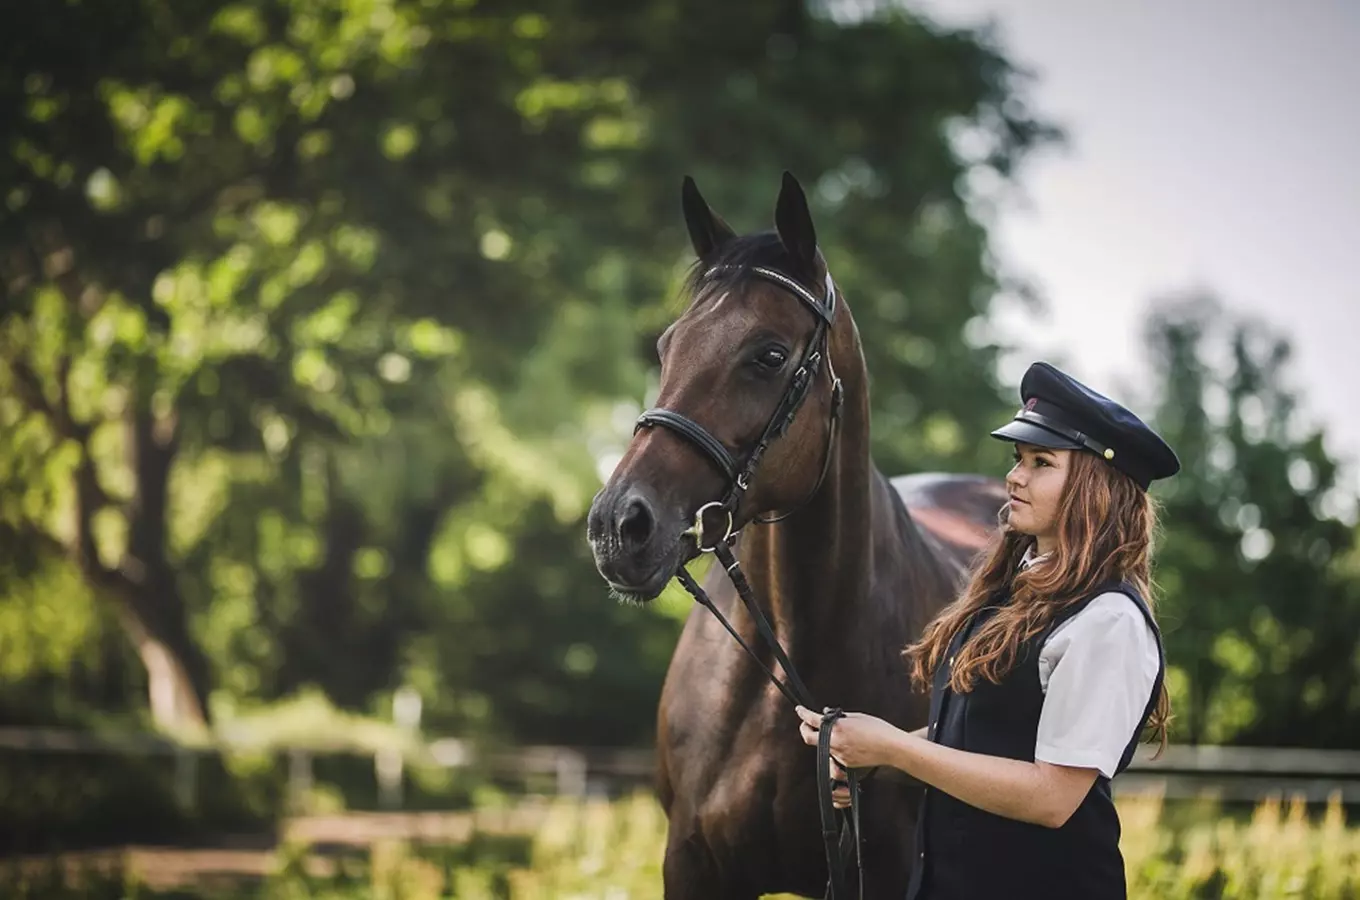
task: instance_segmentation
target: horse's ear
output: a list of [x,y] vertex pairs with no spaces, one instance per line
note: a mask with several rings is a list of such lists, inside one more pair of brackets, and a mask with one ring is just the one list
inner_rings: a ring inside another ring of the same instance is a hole
[[815,230],[804,192],[796,178],[789,172],[785,170],[776,208],[776,230],[783,245],[804,279],[809,282],[815,281],[817,274],[817,242]]
[[682,203],[684,216],[693,247],[699,259],[706,259],[715,251],[736,237],[735,233],[722,218],[712,211],[702,196],[693,178],[687,175],[684,179],[682,187]]

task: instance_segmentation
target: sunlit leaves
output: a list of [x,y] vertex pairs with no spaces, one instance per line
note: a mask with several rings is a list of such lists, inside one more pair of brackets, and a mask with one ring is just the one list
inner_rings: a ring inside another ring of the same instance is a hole
[[170,487],[170,507],[168,513],[170,551],[175,559],[183,559],[200,543],[228,502],[230,481],[235,474],[230,456],[219,451],[208,450],[196,455],[184,455],[179,458],[171,474]]
[[399,337],[400,343],[415,354],[427,358],[449,357],[457,354],[463,345],[463,338],[459,333],[431,319],[425,318],[416,321],[404,329],[404,335]]
[[288,282],[292,288],[296,289],[315,281],[321,274],[327,262],[327,252],[323,243],[318,240],[309,240],[297,249],[297,254],[286,270]]
[[86,193],[93,207],[98,210],[106,212],[114,210],[119,206],[123,196],[120,184],[117,179],[108,169],[100,168],[92,173],[86,182]]
[[304,349],[294,356],[292,371],[294,379],[300,384],[322,393],[329,392],[335,388],[339,380],[339,373],[329,362],[325,353],[318,349]]
[[578,113],[599,106],[619,108],[624,106],[630,98],[631,92],[627,83],[620,79],[606,79],[598,82],[580,81],[567,81],[545,77],[537,80],[520,92],[516,99],[516,106],[521,115],[532,125],[538,128],[544,127],[553,115],[561,113]]
[[583,143],[589,148],[599,150],[637,148],[643,144],[646,132],[643,122],[639,120],[605,116],[597,116],[588,122],[583,134]]
[[369,229],[350,225],[343,225],[336,228],[331,237],[331,244],[340,256],[357,269],[361,271],[368,270],[373,266],[379,245],[378,236]]
[[514,245],[512,240],[506,232],[497,228],[493,228],[483,233],[479,242],[479,248],[482,255],[488,259],[498,261],[506,259],[509,255]]
[[291,48],[278,45],[263,46],[252,53],[246,65],[246,77],[250,86],[258,91],[264,91],[279,85],[290,85],[299,81],[306,71],[306,64],[300,55]]
[[199,639],[214,660],[224,693],[229,696],[250,697],[259,691],[271,649],[267,639],[259,627],[260,613],[257,602],[258,576],[254,565],[224,557],[214,557],[210,563],[210,579],[213,601],[204,612],[199,630]]
[[407,157],[416,149],[420,142],[420,133],[415,127],[408,123],[393,123],[384,132],[381,139],[382,152],[391,160],[398,161]]
[[202,129],[206,122],[195,114],[194,104],[185,97],[164,92],[156,86],[134,87],[112,80],[106,80],[101,85],[101,94],[108,107],[111,118],[122,130],[124,138],[138,163],[145,166],[158,161],[176,162],[185,152],[185,131]]
[[533,14],[524,14],[516,17],[511,25],[512,34],[518,38],[531,40],[540,39],[548,35],[551,26],[547,18],[541,15]]
[[569,441],[541,440],[531,445],[518,438],[501,419],[495,397],[482,386],[468,383],[456,390],[450,400],[450,412],[469,456],[494,478],[488,486],[488,499],[494,505],[511,509],[539,497],[547,497],[561,522],[574,521],[582,515],[593,491],[590,485],[581,481],[579,468],[574,471],[567,465],[572,461],[583,463],[581,449]]
[[66,676],[77,659],[91,655],[96,649],[103,622],[87,587],[74,569],[60,560],[50,560],[28,575],[19,575],[11,570],[0,570],[0,681],[11,682]]
[[394,384],[401,384],[407,382],[410,378],[412,368],[410,360],[406,357],[396,353],[386,353],[379,358],[377,364],[377,371],[381,378]]
[[266,35],[265,25],[258,9],[244,3],[234,3],[222,7],[215,15],[210,25],[211,30],[237,38],[242,43],[248,45],[256,45],[262,42]]
[[252,247],[247,244],[237,244],[207,267],[208,295],[215,305],[227,306],[238,299],[238,292],[255,267],[256,255]]
[[300,157],[309,160],[314,160],[330,152],[332,145],[332,136],[330,132],[320,129],[307,132],[298,142],[297,151]]
[[354,554],[353,572],[357,578],[370,581],[382,578],[391,573],[391,558],[387,551],[379,547],[363,547]]
[[97,464],[101,485],[113,498],[126,499],[133,497],[136,488],[135,476],[126,453],[127,432],[124,423],[117,419],[101,421],[93,430],[88,445],[88,451]]
[[[79,286],[50,295],[17,337],[53,400],[58,358],[68,353],[75,412],[95,427],[88,449],[116,506],[139,490],[126,429],[132,412],[150,413],[160,434],[173,435],[166,553],[195,629],[226,694],[265,697],[313,681],[360,706],[401,677],[414,677],[447,724],[484,724],[494,712],[517,729],[554,728],[583,715],[633,739],[669,650],[677,608],[619,612],[592,571],[579,527],[604,462],[621,450],[656,363],[644,349],[678,310],[677,287],[688,256],[676,205],[677,175],[698,165],[706,191],[741,230],[767,227],[778,171],[792,165],[813,189],[819,231],[856,309],[874,370],[878,451],[890,468],[966,462],[996,401],[986,347],[960,351],[951,335],[985,310],[992,279],[984,266],[985,235],[954,196],[960,176],[934,129],[1010,94],[975,74],[980,60],[909,21],[858,31],[884,43],[871,66],[848,35],[817,21],[764,57],[737,40],[688,45],[664,3],[601,12],[585,3],[534,13],[466,0],[290,0],[284,4],[157,8],[132,34],[81,59],[101,104],[92,115],[48,79],[23,100],[5,195],[9,208],[64,221]],[[0,391],[0,516],[31,510],[48,531],[69,526],[74,445]],[[774,23],[764,7],[699,8],[694,32],[766,35]],[[101,19],[81,5],[43,4],[41,14],[93,26]],[[608,710],[557,691],[564,669]],[[71,196],[53,204],[46,187],[69,178]],[[824,70],[836,72],[834,100],[818,95]],[[924,85],[909,107],[899,101],[904,83]],[[909,212],[922,204],[937,211],[922,225]],[[114,555],[121,538],[110,529],[99,541]],[[1006,150],[1023,150],[998,126]]]
[[297,237],[303,218],[301,210],[295,206],[269,202],[263,202],[256,205],[250,220],[258,233],[270,246],[283,247],[290,245]]
[[464,534],[464,556],[473,568],[483,571],[493,571],[504,565],[510,559],[510,546],[503,533],[483,522],[472,522]]

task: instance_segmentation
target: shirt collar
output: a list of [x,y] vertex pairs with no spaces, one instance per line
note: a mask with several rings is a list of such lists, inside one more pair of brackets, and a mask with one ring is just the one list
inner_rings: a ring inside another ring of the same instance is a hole
[[1019,564],[1019,571],[1024,571],[1036,564],[1048,558],[1049,554],[1036,554],[1034,546],[1032,544],[1026,551]]

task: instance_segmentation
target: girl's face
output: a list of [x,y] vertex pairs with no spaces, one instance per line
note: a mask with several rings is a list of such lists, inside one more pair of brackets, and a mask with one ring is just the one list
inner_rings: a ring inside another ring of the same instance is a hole
[[1067,477],[1073,451],[1052,449],[1018,442],[1015,446],[1015,464],[1005,479],[1009,495],[1009,524],[1014,530],[1036,537],[1038,553],[1048,553],[1056,544],[1059,503]]

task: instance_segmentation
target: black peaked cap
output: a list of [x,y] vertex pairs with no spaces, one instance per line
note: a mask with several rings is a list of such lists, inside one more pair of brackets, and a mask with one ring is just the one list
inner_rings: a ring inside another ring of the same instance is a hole
[[1020,392],[1023,405],[1012,421],[991,434],[998,439],[1058,449],[1084,449],[1093,452],[1130,477],[1145,491],[1153,480],[1170,477],[1180,471],[1180,462],[1171,447],[1136,415],[1123,406],[1095,391],[1048,363],[1036,362],[1028,369],[1021,382]]

